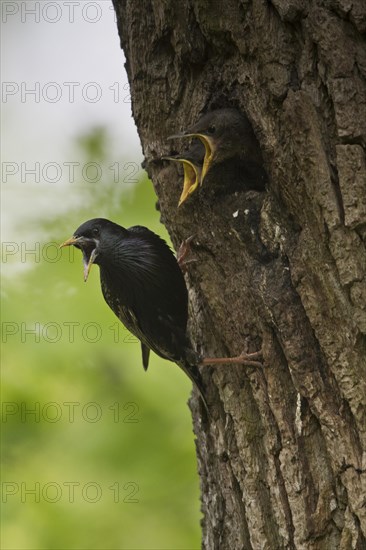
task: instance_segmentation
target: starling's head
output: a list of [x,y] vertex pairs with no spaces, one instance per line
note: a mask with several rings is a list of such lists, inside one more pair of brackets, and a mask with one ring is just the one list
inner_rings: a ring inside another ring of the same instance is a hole
[[84,280],[86,281],[93,263],[99,264],[103,256],[103,251],[113,246],[114,240],[122,237],[128,231],[120,226],[104,218],[95,218],[83,223],[74,233],[72,237],[59,246],[61,247],[73,245],[81,250],[83,255],[84,275]]
[[202,182],[212,164],[216,164],[233,157],[245,155],[246,150],[248,143],[254,136],[251,126],[247,118],[237,110],[230,108],[212,111],[206,114],[194,125],[181,134],[171,137],[196,137],[201,140],[205,148],[205,154],[201,177]]
[[189,196],[195,191],[201,182],[202,165],[204,159],[205,149],[200,141],[192,145],[189,150],[171,157],[164,157],[164,159],[182,163],[184,172],[183,190],[180,197],[178,205],[179,206],[184,203]]

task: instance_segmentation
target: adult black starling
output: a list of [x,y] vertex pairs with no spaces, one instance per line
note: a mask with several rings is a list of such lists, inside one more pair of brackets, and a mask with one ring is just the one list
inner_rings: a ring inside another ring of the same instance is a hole
[[201,183],[201,175],[205,153],[205,149],[201,141],[197,141],[186,151],[180,154],[168,157],[163,157],[164,160],[170,160],[176,162],[182,163],[184,172],[183,190],[178,203],[178,207],[185,202],[188,197],[194,192]]
[[267,180],[267,175],[263,165],[263,160],[259,144],[247,117],[235,109],[227,108],[209,112],[199,119],[197,123],[180,134],[175,135],[168,138],[185,138],[192,137],[199,138],[205,147],[205,153],[201,176],[201,185],[206,178],[227,192],[239,189],[263,191]]
[[255,366],[261,365],[256,360],[258,353],[240,356],[236,358],[214,359],[200,358],[191,345],[186,333],[188,314],[188,294],[183,275],[175,256],[165,241],[145,227],[137,226],[126,229],[106,219],[98,218],[87,221],[79,227],[71,238],[63,243],[60,247],[73,245],[82,251],[84,268],[84,280],[86,281],[93,263],[99,265],[102,292],[106,302],[121,321],[141,342],[144,370],[148,368],[150,349],[161,357],[177,363],[197,387],[207,409],[202,380],[197,365],[216,363],[244,363]]

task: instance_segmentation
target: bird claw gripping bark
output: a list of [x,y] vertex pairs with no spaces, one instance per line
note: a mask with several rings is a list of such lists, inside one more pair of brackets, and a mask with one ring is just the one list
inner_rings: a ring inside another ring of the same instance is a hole
[[226,364],[242,364],[248,366],[259,367],[263,367],[263,362],[256,360],[262,357],[262,352],[260,349],[259,351],[248,353],[243,352],[237,356],[233,357],[213,358],[203,358],[200,364],[203,365]]

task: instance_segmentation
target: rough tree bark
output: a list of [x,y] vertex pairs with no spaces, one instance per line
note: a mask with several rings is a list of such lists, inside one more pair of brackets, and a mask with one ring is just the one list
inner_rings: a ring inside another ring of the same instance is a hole
[[[253,351],[262,345],[265,360],[263,370],[241,366],[205,367],[203,374],[213,418],[209,422],[200,409],[196,394],[191,400],[202,494],[203,549],[360,549],[366,547],[366,180],[365,156],[366,136],[366,5],[364,0],[315,0],[309,4],[298,0],[229,0],[224,3],[202,0],[114,0],[122,46],[126,55],[134,115],[145,154],[147,169],[157,191],[163,220],[175,245],[195,233],[194,254],[198,261],[190,264],[187,282],[190,292],[192,337],[207,355],[234,355],[244,350]],[[213,201],[201,191],[176,211],[183,180],[175,165],[158,160],[173,149],[166,137],[194,123],[203,112],[229,105],[246,112],[261,145],[270,182],[266,193],[238,192]]]

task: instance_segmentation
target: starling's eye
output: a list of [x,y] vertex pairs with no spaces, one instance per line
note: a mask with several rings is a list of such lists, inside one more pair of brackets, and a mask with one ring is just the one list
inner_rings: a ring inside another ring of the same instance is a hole
[[207,132],[210,134],[214,134],[216,130],[215,126],[214,125],[210,125],[208,128]]
[[95,227],[92,229],[92,232],[94,236],[99,236],[99,228]]

